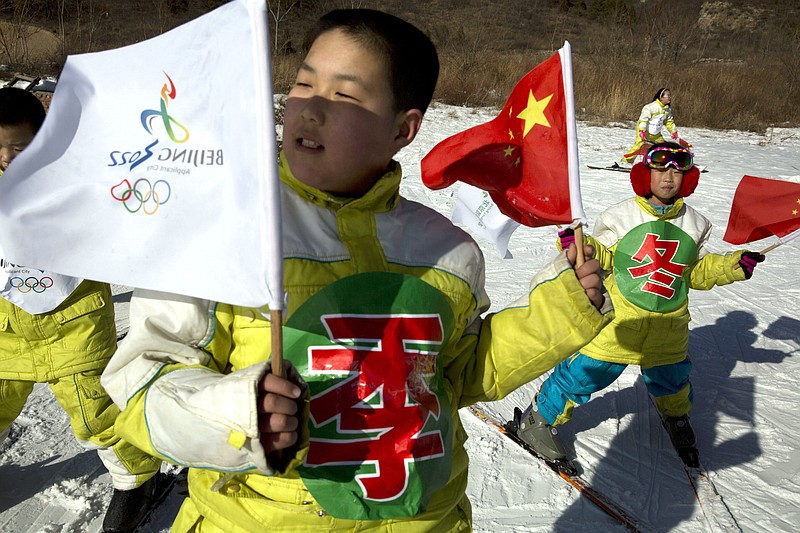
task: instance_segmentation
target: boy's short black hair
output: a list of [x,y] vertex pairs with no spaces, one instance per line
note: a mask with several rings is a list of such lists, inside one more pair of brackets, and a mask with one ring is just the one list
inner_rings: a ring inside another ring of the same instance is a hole
[[367,46],[384,57],[388,65],[390,85],[393,91],[395,111],[405,111],[411,109],[418,109],[425,112],[432,98],[439,72],[439,62],[435,46],[423,32],[413,25],[397,17],[380,11],[368,9],[338,9],[330,12],[320,18],[305,39],[304,48],[306,54],[314,41],[322,34],[331,30],[340,29],[358,42]]
[[38,132],[45,118],[45,110],[43,105],[39,99],[31,92],[15,87],[4,87],[0,89],[0,126],[11,126],[28,124],[35,135]]

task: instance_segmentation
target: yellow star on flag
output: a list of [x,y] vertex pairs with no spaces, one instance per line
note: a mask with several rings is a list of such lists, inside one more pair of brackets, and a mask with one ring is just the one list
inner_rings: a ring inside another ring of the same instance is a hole
[[792,210],[792,214],[795,215],[799,214],[798,213],[798,210]]
[[527,107],[516,117],[525,121],[525,125],[523,134],[523,138],[527,135],[534,125],[539,124],[550,128],[550,124],[544,114],[544,111],[553,95],[552,94],[546,97],[541,100],[537,101],[531,90],[529,93]]
[[510,157],[512,155],[514,148],[513,146],[509,146],[505,149],[504,150],[504,154],[506,157]]

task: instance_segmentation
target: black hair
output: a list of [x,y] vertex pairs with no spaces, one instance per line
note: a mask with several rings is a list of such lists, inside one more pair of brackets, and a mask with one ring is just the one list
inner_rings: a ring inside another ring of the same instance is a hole
[[338,28],[359,43],[369,47],[384,58],[388,66],[389,82],[393,92],[395,111],[405,111],[411,109],[419,109],[424,113],[431,101],[439,73],[439,61],[436,49],[431,40],[417,27],[399,18],[384,12],[368,9],[341,9],[331,11],[320,18],[305,39],[304,49],[307,53],[315,40],[322,34]]
[[669,91],[669,88],[663,87],[658,89],[655,95],[651,101],[659,100],[662,96],[663,96],[664,92]]
[[4,126],[29,125],[33,133],[36,134],[41,126],[45,118],[45,110],[43,105],[39,99],[31,92],[15,87],[5,87],[0,89],[0,126]]

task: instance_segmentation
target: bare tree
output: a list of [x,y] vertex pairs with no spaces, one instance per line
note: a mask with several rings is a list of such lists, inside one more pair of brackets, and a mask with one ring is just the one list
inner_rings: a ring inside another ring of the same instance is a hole
[[35,30],[29,23],[31,21],[30,6],[30,0],[19,0],[13,4],[13,9],[10,20],[7,24],[0,26],[0,49],[4,52],[10,63],[14,64],[23,62],[27,59],[28,53],[28,38],[33,34]]
[[279,49],[279,36],[281,23],[286,19],[293,8],[299,4],[301,0],[273,0],[268,2],[268,9],[271,17],[274,22],[272,30],[274,35],[273,52],[277,52]]

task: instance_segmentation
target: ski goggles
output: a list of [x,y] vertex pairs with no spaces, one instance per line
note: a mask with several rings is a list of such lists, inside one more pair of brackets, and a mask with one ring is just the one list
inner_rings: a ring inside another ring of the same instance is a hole
[[651,168],[662,170],[666,170],[670,166],[680,171],[687,171],[693,166],[693,157],[691,152],[684,148],[657,147],[647,153],[644,159],[645,165]]

